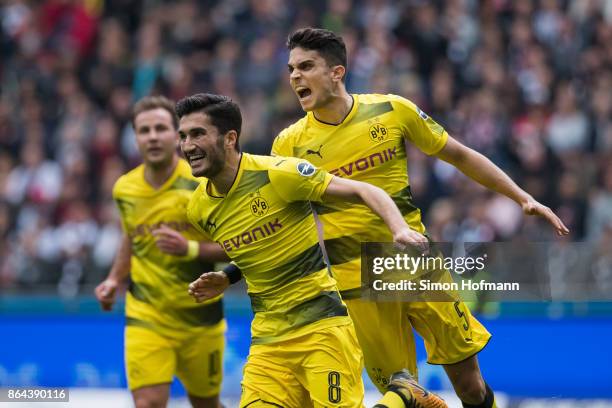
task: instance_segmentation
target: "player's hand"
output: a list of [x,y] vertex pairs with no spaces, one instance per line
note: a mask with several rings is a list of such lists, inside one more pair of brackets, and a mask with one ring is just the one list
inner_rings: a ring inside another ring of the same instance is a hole
[[152,233],[156,241],[156,245],[162,252],[177,256],[185,256],[188,251],[188,240],[179,232],[163,224],[161,227],[153,231]]
[[118,282],[113,279],[107,279],[96,287],[94,292],[96,297],[100,303],[103,310],[108,311],[112,310],[116,298],[116,294],[118,286]]
[[549,207],[545,206],[534,199],[530,197],[527,201],[522,204],[522,209],[525,215],[532,215],[539,216],[545,219],[554,227],[556,231],[559,236],[563,236],[569,234],[569,230],[560,219]]
[[427,252],[429,247],[429,243],[427,238],[422,234],[406,226],[397,231],[393,235],[393,240],[396,245],[401,249],[405,249],[406,247],[410,246],[422,252]]
[[194,298],[197,303],[200,303],[204,301],[218,296],[224,292],[230,284],[230,282],[225,272],[222,271],[218,272],[210,272],[202,274],[199,278],[190,284],[188,291],[190,295]]

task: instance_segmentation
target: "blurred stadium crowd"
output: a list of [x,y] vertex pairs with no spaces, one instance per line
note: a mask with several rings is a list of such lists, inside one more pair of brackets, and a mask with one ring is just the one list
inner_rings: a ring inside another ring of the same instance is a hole
[[[100,281],[110,267],[121,233],[111,193],[114,180],[139,162],[129,118],[132,103],[148,93],[161,93],[176,100],[188,94],[205,91],[230,95],[243,107],[244,125],[240,143],[245,151],[266,155],[277,132],[303,115],[288,84],[286,34],[302,26],[321,26],[343,34],[349,51],[348,91],[355,92],[395,93],[410,98],[460,140],[492,159],[533,195],[556,211],[572,231],[571,240],[600,241],[612,248],[612,0],[559,1],[463,0],[433,1],[341,0],[187,0],[177,1],[147,0],[6,0],[0,8],[0,290],[33,291],[43,287],[70,298]],[[412,191],[425,216],[430,233],[438,240],[486,241],[515,239],[550,240],[553,232],[535,220],[523,218],[520,208],[505,198],[489,193],[458,174],[453,168],[413,150],[409,156]]]

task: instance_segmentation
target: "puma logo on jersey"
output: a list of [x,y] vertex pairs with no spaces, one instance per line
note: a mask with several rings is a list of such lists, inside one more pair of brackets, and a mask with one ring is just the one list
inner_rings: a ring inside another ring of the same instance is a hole
[[361,158],[332,170],[329,172],[332,174],[340,177],[344,176],[349,177],[355,173],[367,170],[376,166],[387,162],[397,157],[397,147],[393,147],[370,155],[366,157]]
[[316,150],[308,149],[305,154],[306,156],[309,155],[316,155],[320,157],[322,159],[321,151],[323,144],[321,144],[318,150]]

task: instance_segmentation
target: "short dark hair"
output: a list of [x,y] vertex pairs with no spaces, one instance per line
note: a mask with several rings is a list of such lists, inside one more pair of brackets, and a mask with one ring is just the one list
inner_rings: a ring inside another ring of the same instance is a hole
[[175,113],[174,102],[163,96],[159,95],[157,96],[147,96],[139,100],[134,106],[132,110],[132,114],[131,119],[132,127],[135,128],[135,120],[136,116],[143,112],[160,108],[165,110],[169,112],[171,116],[173,125],[175,130],[178,129],[178,119]]
[[341,65],[347,68],[347,53],[345,44],[342,38],[331,31],[326,29],[308,27],[306,28],[301,28],[289,35],[287,42],[287,47],[290,51],[297,47],[309,50],[313,50],[318,52],[324,59],[329,66]]
[[[196,112],[200,112],[206,114],[210,119],[213,125],[218,129],[219,133],[224,135],[231,130],[235,130],[239,138],[241,132],[242,118],[239,106],[230,98],[226,96],[207,93],[199,93],[184,98],[178,101],[175,108],[176,113],[179,119],[186,115]],[[237,138],[236,145],[236,150],[240,150]]]

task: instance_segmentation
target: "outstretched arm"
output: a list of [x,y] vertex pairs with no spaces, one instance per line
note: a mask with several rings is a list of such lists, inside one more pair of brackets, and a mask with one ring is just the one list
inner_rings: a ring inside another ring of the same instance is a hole
[[366,183],[338,177],[333,177],[322,197],[322,202],[330,198],[339,198],[353,202],[362,203],[366,205],[382,218],[393,235],[394,242],[405,244],[427,244],[427,238],[418,232],[411,229],[405,221],[396,205],[386,192],[380,188],[370,184]]
[[544,218],[554,227],[558,235],[565,235],[569,233],[568,229],[554,212],[549,208],[543,205],[522,189],[506,174],[498,167],[486,157],[474,150],[462,144],[449,136],[445,145],[435,156],[453,165],[470,178],[489,189],[504,195],[515,201],[522,207],[523,211],[526,215],[536,215]]

